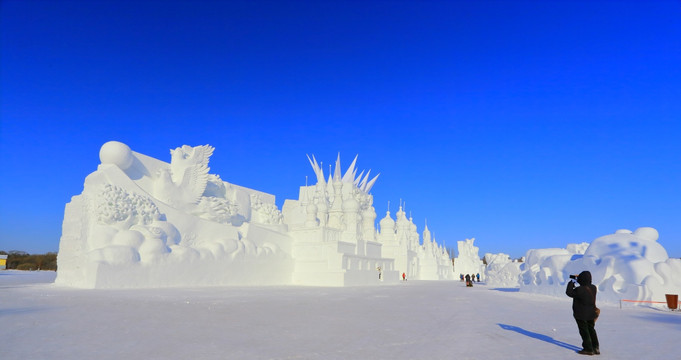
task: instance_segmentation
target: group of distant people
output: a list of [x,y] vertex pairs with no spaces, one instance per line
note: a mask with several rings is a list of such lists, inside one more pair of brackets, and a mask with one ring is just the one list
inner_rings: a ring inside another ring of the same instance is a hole
[[460,274],[460,279],[463,283],[464,279],[467,287],[471,287],[473,286],[473,282],[480,282],[480,275],[479,273],[477,274],[466,274],[464,277],[464,274]]

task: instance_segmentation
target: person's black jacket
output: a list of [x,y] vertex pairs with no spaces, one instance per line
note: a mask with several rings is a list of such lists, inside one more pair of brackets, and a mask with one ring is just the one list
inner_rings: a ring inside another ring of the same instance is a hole
[[574,281],[569,281],[567,286],[566,295],[573,298],[573,306],[572,304],[574,318],[580,320],[593,320],[596,318],[595,305],[597,287],[591,284],[592,278],[589,271],[583,271],[577,276],[577,281],[581,286],[575,287]]

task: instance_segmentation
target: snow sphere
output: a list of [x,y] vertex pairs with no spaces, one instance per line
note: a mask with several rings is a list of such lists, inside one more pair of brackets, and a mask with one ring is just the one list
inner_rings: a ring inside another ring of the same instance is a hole
[[657,230],[651,227],[643,227],[636,229],[633,234],[643,239],[651,241],[657,241],[659,238],[659,234]]
[[120,142],[114,141],[109,141],[102,146],[99,153],[100,160],[102,164],[111,164],[116,165],[123,170],[128,169],[132,165],[133,161],[133,157],[131,149],[125,144]]

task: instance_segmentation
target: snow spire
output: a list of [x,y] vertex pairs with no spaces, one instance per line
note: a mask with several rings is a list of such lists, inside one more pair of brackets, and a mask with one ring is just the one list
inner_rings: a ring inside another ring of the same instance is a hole
[[325,184],[323,170],[321,166],[319,165],[314,156],[313,154],[311,159],[310,160],[310,156],[306,154],[310,163],[313,168],[314,171],[317,178],[318,183]]
[[366,186],[365,189],[363,189],[366,193],[370,193],[369,192],[373,186],[377,179],[380,175],[380,173],[374,177]]
[[[358,187],[362,190],[366,190],[365,189],[371,170],[370,168],[369,170],[364,177],[360,182]],[[360,173],[360,177],[362,176]]]
[[336,162],[335,167],[333,180],[336,181],[341,181],[341,172],[340,157],[340,153],[338,153],[337,161]]
[[353,183],[353,184],[361,189],[361,187],[359,187],[360,180],[361,180],[364,173],[364,171],[363,169],[359,176],[356,177]]
[[[306,198],[306,202],[311,202],[310,201],[309,196],[308,177],[308,176],[305,176],[305,184]],[[304,205],[305,203],[305,202],[303,203]]]
[[[346,171],[342,178],[342,182],[348,183],[352,183],[354,180],[355,167],[358,156],[357,154],[350,166]],[[339,176],[340,174],[340,167],[339,169],[340,161],[340,156],[339,154],[337,169]]]

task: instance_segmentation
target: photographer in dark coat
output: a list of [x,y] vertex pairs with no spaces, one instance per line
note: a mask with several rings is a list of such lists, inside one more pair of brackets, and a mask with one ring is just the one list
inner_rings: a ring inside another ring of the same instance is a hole
[[[596,299],[597,287],[592,284],[592,279],[590,271],[583,271],[578,276],[570,275],[571,280],[567,283],[566,295],[573,298],[573,315],[577,323],[580,335],[582,339],[582,350],[577,353],[581,354],[588,355],[600,354],[597,334],[594,327],[597,316],[595,303]],[[575,287],[575,280],[580,285]]]

